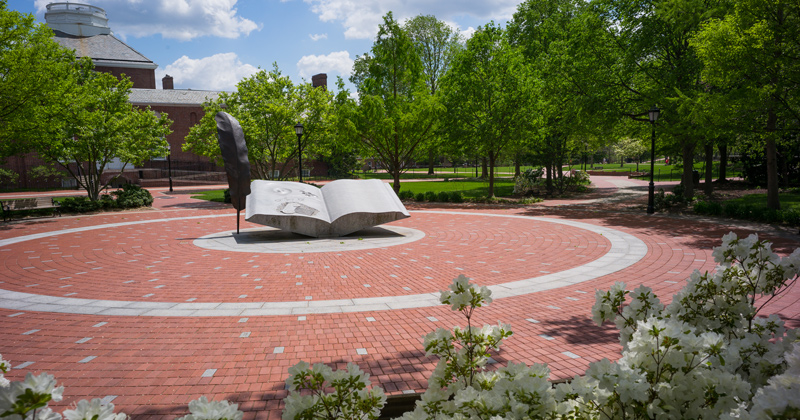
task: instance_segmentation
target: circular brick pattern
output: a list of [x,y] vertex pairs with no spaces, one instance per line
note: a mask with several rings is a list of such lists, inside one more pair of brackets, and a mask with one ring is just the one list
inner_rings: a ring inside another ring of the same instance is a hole
[[[114,315],[181,316],[248,316],[348,312],[397,309],[438,305],[438,291],[446,288],[451,279],[463,273],[493,288],[496,299],[566,286],[620,270],[642,258],[647,248],[631,235],[583,223],[544,218],[452,212],[415,212],[415,218],[399,221],[385,228],[407,233],[418,240],[374,249],[359,249],[340,242],[341,250],[324,253],[293,253],[298,247],[291,242],[284,253],[239,252],[222,245],[212,250],[197,248],[197,234],[219,227],[217,217],[193,217],[130,222],[37,234],[26,238],[11,238],[0,242],[8,253],[2,253],[8,271],[0,277],[4,284],[0,307],[59,312]],[[321,241],[326,246],[337,247],[329,240]],[[219,232],[205,237],[220,237]],[[365,241],[353,238],[355,244]]]

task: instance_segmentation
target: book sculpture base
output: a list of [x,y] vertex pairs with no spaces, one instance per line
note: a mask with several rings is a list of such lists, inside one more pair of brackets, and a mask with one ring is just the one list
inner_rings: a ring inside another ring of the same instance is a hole
[[343,236],[370,227],[410,217],[408,212],[389,184],[374,180],[336,180],[320,188],[296,182],[254,180],[250,186],[250,193],[247,197],[245,219],[250,222],[277,228],[312,237],[332,237]]

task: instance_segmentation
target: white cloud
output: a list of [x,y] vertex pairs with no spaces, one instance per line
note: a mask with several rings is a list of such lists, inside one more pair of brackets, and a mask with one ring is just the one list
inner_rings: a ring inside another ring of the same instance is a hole
[[331,80],[333,75],[339,75],[346,79],[348,78],[352,70],[353,62],[348,51],[340,51],[338,52],[333,52],[327,55],[311,55],[303,56],[297,63],[298,72],[300,76],[307,79],[314,74],[323,73],[327,73]]
[[462,36],[464,40],[469,40],[476,31],[476,29],[470,26],[466,29],[462,30],[459,31]]
[[[395,19],[401,22],[419,14],[434,15],[440,20],[453,21],[460,17],[470,17],[484,22],[506,20],[511,18],[521,0],[442,0],[438,1],[422,0],[304,0],[319,17],[322,22],[339,22],[343,26],[346,39],[371,39],[376,35],[378,27],[382,22],[382,18],[387,12],[392,11]],[[462,30],[467,35],[471,35],[471,30]]]
[[166,73],[174,78],[175,88],[206,90],[221,90],[232,91],[236,89],[236,85],[242,78],[249,77],[260,70],[249,64],[243,64],[235,53],[223,53],[199,59],[194,59],[184,56],[162,69],[156,70],[156,77],[159,81]]
[[323,39],[327,39],[327,34],[309,34],[309,36],[313,41],[317,41]]
[[[186,41],[203,36],[213,36],[225,38],[236,38],[249,35],[253,30],[260,30],[262,25],[237,15],[236,0],[91,0],[92,5],[105,9],[113,32],[123,38],[127,36],[139,37],[160,34],[164,37]],[[34,0],[39,13],[45,11],[47,5],[52,0]]]

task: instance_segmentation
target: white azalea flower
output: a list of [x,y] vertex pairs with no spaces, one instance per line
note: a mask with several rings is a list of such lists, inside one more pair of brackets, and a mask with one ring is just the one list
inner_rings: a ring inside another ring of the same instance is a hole
[[114,414],[113,409],[114,411],[114,405],[110,403],[104,405],[99,397],[91,400],[91,402],[84,400],[78,402],[73,409],[68,409],[63,412],[64,418],[67,420],[124,420],[128,417],[123,413]]

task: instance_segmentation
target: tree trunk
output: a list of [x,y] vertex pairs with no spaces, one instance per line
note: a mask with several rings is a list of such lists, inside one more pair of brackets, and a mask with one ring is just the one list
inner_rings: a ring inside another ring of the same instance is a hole
[[485,156],[481,158],[481,178],[486,179],[488,176],[487,159]]
[[767,204],[768,208],[778,210],[780,209],[779,193],[778,172],[776,142],[775,138],[776,134],[777,116],[773,110],[769,110],[766,129],[767,131],[766,152],[767,162]]
[[393,180],[393,189],[396,194],[399,194],[400,190],[400,171],[398,168],[394,168],[392,172]]
[[434,172],[435,174],[434,167],[435,151],[432,147],[429,151],[428,156],[428,175],[434,175]]
[[726,144],[721,144],[717,147],[720,153],[720,165],[718,181],[719,183],[723,183],[727,181],[726,179],[727,163],[728,152]]
[[713,192],[713,184],[712,180],[713,176],[713,143],[710,141],[705,144],[705,179],[704,192],[707,196],[711,196]]
[[547,160],[545,165],[546,171],[546,188],[548,196],[553,194],[553,183],[552,164],[550,160]]
[[684,197],[688,199],[692,198],[694,194],[693,167],[693,160],[695,147],[696,143],[695,142],[684,139],[682,146],[683,167],[682,182],[684,189]]
[[521,174],[521,168],[520,159],[518,155],[517,158],[515,160],[515,177],[519,177]]
[[488,198],[494,198],[494,170],[496,157],[494,151],[490,151],[489,154],[489,185]]

